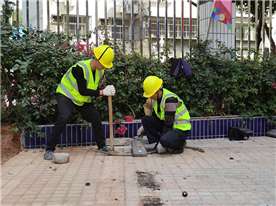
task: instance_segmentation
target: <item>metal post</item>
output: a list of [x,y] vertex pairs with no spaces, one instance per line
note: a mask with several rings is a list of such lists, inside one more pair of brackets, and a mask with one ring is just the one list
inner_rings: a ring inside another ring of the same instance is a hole
[[[165,36],[165,40],[166,44],[165,42],[166,47],[165,49],[166,53],[165,51],[166,56],[166,60],[164,61],[167,61],[168,51],[167,53],[168,43],[168,17],[167,19],[168,13],[168,9],[167,0],[165,0],[165,25],[166,29]],[[159,38],[158,41],[160,40]]]
[[173,35],[173,44],[174,54],[174,58],[176,58],[176,22],[175,13],[176,5],[175,0],[173,2],[173,11],[174,9],[173,16],[173,26],[174,30]]
[[132,28],[132,32],[131,36],[132,34],[131,41],[132,39],[131,43],[132,47],[132,51],[134,51],[134,5],[132,4],[134,4],[133,0],[131,0],[131,22]]
[[200,33],[199,29],[200,23],[200,9],[199,0],[197,0],[197,44],[201,43],[200,42]]
[[49,33],[50,29],[50,9],[49,0],[47,0],[47,30]]
[[192,29],[192,5],[191,0],[189,2],[190,9],[189,24],[190,35],[189,36],[189,44],[190,54],[191,52],[191,43]]
[[95,27],[96,35],[96,46],[98,46],[98,0],[95,0],[95,21],[96,29]]
[[37,3],[36,7],[37,5],[37,28],[39,31],[40,27],[40,13],[39,4],[39,0],[37,0],[36,4]]
[[243,0],[241,0],[241,15],[240,30],[240,52],[241,54],[240,53],[241,57],[241,61],[243,61]]
[[159,62],[160,58],[160,47],[159,40],[160,36],[159,31],[159,22],[160,24],[159,19],[159,1],[157,1],[157,50],[158,56],[157,54],[158,60]]
[[262,0],[262,16],[263,14],[262,19],[262,48],[263,58],[265,55],[265,31],[264,26],[265,28],[264,24],[265,26],[265,0]]
[[149,25],[149,39],[148,43],[149,51],[149,56],[151,59],[151,0],[148,1],[149,7],[149,23],[148,21]]
[[88,52],[89,37],[88,32],[89,34],[89,21],[88,12],[89,14],[88,10],[89,6],[88,8],[88,0],[86,0],[86,41],[87,45],[86,43],[87,49]]
[[[105,36],[107,36],[107,0],[104,0],[104,8],[105,14],[104,12],[105,20]],[[124,13],[123,15],[123,20],[124,18]],[[124,0],[123,0],[123,4],[124,4]]]
[[181,29],[182,27],[181,36],[181,43],[182,47],[181,45],[182,53],[182,58],[184,58],[184,0],[182,0],[181,5],[181,22],[182,24]]
[[69,18],[69,0],[67,0],[66,6],[67,10],[66,18],[67,24],[67,34],[69,37],[70,33],[70,29]]
[[116,0],[114,0],[114,23],[113,21],[114,27],[114,45],[116,45]]
[[57,0],[57,32],[60,33],[60,24],[59,11],[59,0]]
[[[258,43],[258,32],[257,28],[258,24],[258,0],[255,0],[255,52],[258,52],[260,51],[257,51]],[[254,56],[254,59],[256,59],[256,53]]]
[[122,13],[123,21],[123,49],[125,52],[125,0],[123,0],[123,15]]
[[19,0],[16,0],[16,14],[17,28],[17,35],[19,35]]
[[27,30],[29,30],[29,25],[30,27],[29,22],[29,0],[26,0],[26,4],[27,14]]
[[[272,34],[272,0],[270,0],[269,7],[269,57],[271,56],[272,48],[271,49]],[[275,49],[274,50],[275,52]]]
[[250,60],[250,48],[251,38],[250,31],[251,33],[250,24],[250,20],[251,6],[251,2],[252,1],[248,0],[248,57]]
[[79,42],[79,34],[80,30],[79,23],[79,0],[77,0],[77,2],[75,3],[77,3],[76,7],[77,21],[77,42]]
[[142,11],[142,0],[139,0],[139,10],[140,26],[140,53],[142,57],[143,53],[143,32],[142,34],[143,30],[143,26]]

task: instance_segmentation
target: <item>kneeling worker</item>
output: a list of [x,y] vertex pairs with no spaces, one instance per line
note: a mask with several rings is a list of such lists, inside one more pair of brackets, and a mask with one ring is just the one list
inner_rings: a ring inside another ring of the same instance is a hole
[[182,153],[186,144],[186,139],[189,134],[190,129],[191,131],[190,116],[188,110],[185,105],[182,99],[172,92],[162,87],[163,80],[155,76],[149,76],[144,80],[143,85],[144,92],[143,96],[152,100],[153,112],[151,116],[144,116],[142,119],[142,124],[146,133],[150,145],[151,144],[156,142],[155,150],[156,148],[159,153],[164,153],[167,149],[171,150],[173,154],[177,154]]

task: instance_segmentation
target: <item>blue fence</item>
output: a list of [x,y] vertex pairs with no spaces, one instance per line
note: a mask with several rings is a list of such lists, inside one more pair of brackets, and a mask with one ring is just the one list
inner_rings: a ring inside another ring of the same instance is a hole
[[[253,136],[256,137],[261,136],[265,136],[265,133],[272,129],[276,127],[268,123],[267,119],[263,117],[256,117],[251,120],[246,118],[233,118],[221,117],[219,118],[191,119],[192,129],[188,138],[188,140],[210,139],[219,138],[228,138],[228,129],[231,127],[238,127],[243,126],[253,131]],[[57,147],[85,146],[94,145],[95,143],[95,139],[92,127],[86,127],[82,125],[72,125],[68,124],[64,130],[58,143]],[[38,137],[34,133],[32,139],[28,134],[26,138],[22,137],[21,140],[22,148],[26,149],[45,148],[45,144],[46,145],[53,127],[53,125],[46,125],[42,127],[41,132],[46,133],[46,137]],[[132,122],[122,122],[127,128],[126,134],[122,135],[114,134],[115,137],[134,137],[137,133],[138,128],[142,125],[140,120],[135,120]],[[103,122],[104,136],[109,139],[109,125],[107,122]],[[113,125],[114,131],[119,125]]]

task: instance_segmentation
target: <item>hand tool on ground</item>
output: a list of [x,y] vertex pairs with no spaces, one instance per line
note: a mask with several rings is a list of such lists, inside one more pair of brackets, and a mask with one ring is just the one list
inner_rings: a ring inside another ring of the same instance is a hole
[[109,117],[109,129],[110,133],[109,131],[110,135],[110,151],[114,151],[114,147],[113,134],[113,121],[112,106],[112,96],[108,96],[108,101]]

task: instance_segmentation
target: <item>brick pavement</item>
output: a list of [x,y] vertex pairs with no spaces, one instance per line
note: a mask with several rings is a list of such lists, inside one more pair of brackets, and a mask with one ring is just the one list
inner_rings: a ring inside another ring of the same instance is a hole
[[[227,139],[189,140],[187,145],[203,147],[206,153],[202,153],[188,149],[182,154],[151,154],[146,157],[116,156],[108,156],[92,151],[87,147],[79,147],[59,149],[56,152],[70,152],[70,163],[59,165],[43,159],[43,153],[39,149],[23,151],[3,165],[1,169],[1,205],[47,205],[51,206],[58,205],[106,205],[131,206],[142,205],[141,200],[145,198],[160,198],[165,205],[242,205],[271,206],[276,205],[275,159],[276,147],[276,139],[268,137],[251,137],[248,141],[231,142]],[[137,181],[136,170],[156,173],[155,178],[156,182],[160,184],[161,190],[154,190],[144,187],[140,187]],[[188,191],[188,197],[182,197],[182,191]],[[90,186],[84,185],[90,182]]]

